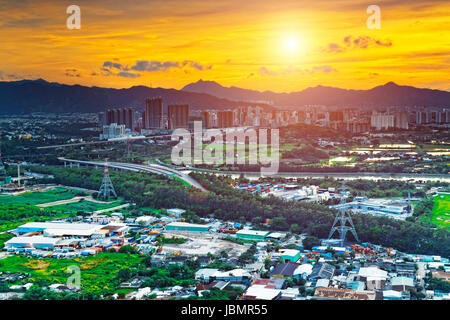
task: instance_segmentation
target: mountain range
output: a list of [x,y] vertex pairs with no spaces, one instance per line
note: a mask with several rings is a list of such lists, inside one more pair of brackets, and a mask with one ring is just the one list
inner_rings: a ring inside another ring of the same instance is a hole
[[225,87],[215,82],[202,80],[185,86],[182,90],[138,86],[122,89],[91,87],[76,85],[68,85],[37,79],[5,82],[0,82],[0,114],[11,114],[37,112],[51,112],[55,113],[74,112],[99,112],[110,108],[133,107],[141,111],[145,106],[145,98],[161,96],[165,104],[180,103],[188,103],[193,110],[234,108],[240,105],[261,105],[267,109],[272,109],[270,103],[277,107],[296,108],[307,105],[347,106],[366,107],[407,106],[422,105],[432,107],[436,106],[441,107],[450,106],[450,92],[437,90],[415,88],[410,86],[400,86],[392,82],[366,90],[350,90],[331,87],[318,86],[305,89],[301,91],[288,93],[279,93],[268,91],[263,92],[235,87]]
[[345,106],[370,107],[403,106],[419,106],[442,107],[450,105],[450,92],[446,91],[417,88],[410,86],[402,86],[398,85],[393,82],[389,82],[384,85],[378,86],[368,90],[351,90],[322,86],[310,87],[301,91],[286,93],[278,93],[270,91],[259,92],[259,91],[242,89],[237,87],[225,87],[215,82],[199,80],[184,87],[182,91],[189,92],[206,93],[221,98],[226,98],[231,100],[260,101],[271,101],[273,105],[286,107],[288,106],[297,107],[308,105]]

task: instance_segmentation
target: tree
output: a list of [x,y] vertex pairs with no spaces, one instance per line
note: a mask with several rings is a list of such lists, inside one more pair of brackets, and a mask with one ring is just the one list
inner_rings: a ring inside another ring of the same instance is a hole
[[142,262],[146,267],[151,267],[152,259],[151,255],[150,255],[145,258],[144,259]]
[[132,271],[128,268],[123,268],[125,269],[121,269],[118,273],[118,278],[125,281],[131,278],[132,276]]
[[321,242],[320,239],[314,236],[308,236],[302,241],[304,249],[310,250],[315,246],[320,246]]
[[290,228],[290,232],[296,234],[297,234],[301,233],[301,229],[302,230],[300,226],[298,224],[294,223],[295,224],[291,224]]
[[125,253],[132,254],[137,253],[136,249],[133,247],[129,245],[125,245],[120,248],[118,252],[121,253]]

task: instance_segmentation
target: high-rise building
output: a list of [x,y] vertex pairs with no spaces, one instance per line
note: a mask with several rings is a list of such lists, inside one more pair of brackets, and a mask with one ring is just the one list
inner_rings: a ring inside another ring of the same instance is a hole
[[329,112],[328,113],[329,121],[343,121],[344,119],[344,115],[342,111],[331,111]]
[[134,109],[132,108],[124,108],[120,109],[115,109],[111,110],[111,109],[107,110],[105,118],[105,122],[107,122],[103,125],[110,125],[114,123],[119,125],[123,125],[127,128],[131,130],[133,130],[135,126],[134,115]]
[[207,111],[202,111],[200,115],[201,115],[202,120],[203,124],[203,128],[208,129],[213,127],[212,121],[213,123],[213,121],[211,112]]
[[188,128],[189,114],[189,105],[185,104],[179,104],[175,105],[168,105],[168,129],[187,128]]
[[386,130],[394,127],[394,115],[388,114],[383,113],[373,112],[371,116],[371,127],[378,131],[379,130]]
[[399,129],[403,129],[408,130],[409,126],[408,125],[409,116],[407,112],[398,112],[394,114],[395,124],[395,128]]
[[416,114],[416,124],[426,124],[430,122],[430,120],[429,113],[425,111],[417,111]]
[[124,122],[125,126],[131,130],[133,130],[135,127],[135,112],[133,108],[128,108],[124,110],[125,115],[124,118]]
[[164,116],[162,97],[156,98],[150,98],[146,99],[146,106],[145,111],[143,115],[143,124],[145,129],[164,128],[163,119],[163,114]]
[[223,111],[219,111],[217,114],[217,124],[219,128],[224,128],[233,127],[233,111],[227,110]]
[[125,125],[119,125],[115,123],[110,123],[112,124],[103,126],[103,132],[100,136],[101,139],[106,139],[119,138],[124,136],[125,134]]

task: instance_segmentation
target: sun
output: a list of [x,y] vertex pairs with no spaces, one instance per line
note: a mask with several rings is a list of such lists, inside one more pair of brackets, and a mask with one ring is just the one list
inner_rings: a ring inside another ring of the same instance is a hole
[[283,40],[283,51],[289,54],[294,54],[299,52],[301,48],[301,44],[300,39],[298,36],[294,36],[290,35],[291,36],[285,36]]

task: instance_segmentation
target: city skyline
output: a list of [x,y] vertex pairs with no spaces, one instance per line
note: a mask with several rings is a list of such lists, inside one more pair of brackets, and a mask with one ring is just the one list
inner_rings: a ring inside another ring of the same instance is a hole
[[448,74],[450,67],[448,12],[449,4],[445,1],[429,1],[425,4],[415,1],[380,1],[381,29],[369,29],[365,23],[370,15],[366,11],[370,3],[362,1],[323,1],[311,4],[304,1],[274,1],[238,3],[231,0],[208,3],[197,1],[191,2],[189,7],[181,6],[179,1],[133,2],[125,5],[103,1],[92,3],[80,0],[76,4],[81,8],[81,30],[70,30],[66,28],[67,7],[73,3],[49,1],[17,3],[5,0],[0,2],[2,9],[0,30],[4,49],[1,54],[0,80],[7,81],[42,78],[53,82],[117,88],[126,88],[137,85],[180,89],[185,85],[201,79],[215,81],[226,87],[234,86],[262,91],[290,92],[320,85],[353,89],[368,89],[391,81],[404,85],[444,90],[450,90]]

